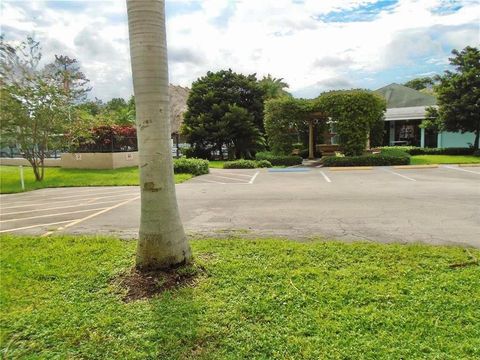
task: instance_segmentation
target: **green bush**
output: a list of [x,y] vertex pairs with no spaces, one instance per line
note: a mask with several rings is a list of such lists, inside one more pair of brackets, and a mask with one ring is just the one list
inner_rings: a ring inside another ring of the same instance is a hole
[[375,154],[359,156],[335,157],[329,157],[324,160],[323,164],[327,167],[338,167],[361,166],[380,166],[403,165],[410,165],[410,155],[402,151],[387,151],[379,154]]
[[207,160],[192,158],[180,158],[178,159],[174,159],[174,173],[178,174],[179,173],[186,173],[198,176],[198,175],[209,174],[209,161]]
[[252,160],[248,160],[240,159],[241,160],[229,161],[225,162],[223,166],[224,169],[244,169],[263,168],[267,168],[272,167],[272,165],[269,161],[265,160],[256,161]]
[[291,166],[298,165],[302,164],[303,159],[299,156],[291,155],[276,155],[272,153],[268,152],[258,152],[255,157],[257,161],[266,160],[270,162],[272,166]]
[[472,155],[475,149],[471,148],[425,148],[409,146],[395,146],[391,147],[381,147],[382,152],[387,151],[394,150],[398,150],[406,152],[411,155]]
[[256,167],[259,168],[268,168],[272,167],[272,164],[267,160],[259,160],[261,161],[256,161]]
[[257,167],[257,162],[253,160],[246,160],[240,159],[242,160],[228,161],[223,164],[223,168],[226,169],[253,169]]

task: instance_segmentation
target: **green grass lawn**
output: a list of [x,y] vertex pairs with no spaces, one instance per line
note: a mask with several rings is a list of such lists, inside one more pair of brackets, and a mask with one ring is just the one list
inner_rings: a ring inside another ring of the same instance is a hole
[[[26,191],[43,188],[52,187],[92,186],[107,186],[138,185],[139,183],[137,167],[108,170],[71,169],[51,168],[45,168],[45,176],[43,182],[36,182],[34,176],[32,169],[29,167],[24,167],[25,185]],[[0,193],[15,193],[21,191],[19,168],[16,166],[0,166]],[[180,183],[193,177],[189,174],[176,174],[175,179],[176,183]]]
[[223,169],[223,165],[225,162],[226,161],[218,160],[210,160],[209,163],[209,168],[218,168]]
[[434,164],[463,164],[476,163],[480,163],[480,157],[463,155],[416,155],[411,157],[411,164],[415,165]]
[[0,309],[1,345],[3,358],[92,359],[474,359],[480,358],[480,267],[476,265],[453,267],[449,265],[480,257],[480,250],[418,245],[393,245],[329,242],[300,243],[278,240],[197,240],[192,243],[197,266],[203,269],[196,286],[167,291],[153,298],[123,303],[121,289],[111,283],[113,278],[133,266],[135,242],[101,237],[58,237],[46,238],[2,236],[1,241],[1,305]]

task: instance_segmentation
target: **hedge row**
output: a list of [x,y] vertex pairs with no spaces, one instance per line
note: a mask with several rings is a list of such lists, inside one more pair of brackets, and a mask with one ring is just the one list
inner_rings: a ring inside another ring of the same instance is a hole
[[338,167],[361,166],[380,166],[403,165],[410,165],[410,158],[409,154],[399,151],[395,153],[391,152],[361,156],[339,157],[328,157],[324,160],[323,165],[327,167]]
[[265,168],[272,167],[272,165],[269,161],[265,160],[256,161],[252,160],[238,160],[234,161],[228,161],[224,163],[223,168],[226,169],[246,169],[261,168]]
[[389,151],[390,150],[398,150],[403,151],[411,155],[471,155],[475,152],[473,148],[424,148],[409,146],[395,146],[391,147],[381,147],[382,152],[385,150]]
[[301,165],[303,161],[302,157],[298,156],[290,155],[276,155],[272,153],[268,152],[258,152],[255,157],[257,161],[265,160],[270,162],[274,166],[288,166]]
[[196,176],[210,173],[209,172],[209,161],[207,160],[192,158],[180,158],[178,159],[174,159],[174,173],[186,173],[191,174]]

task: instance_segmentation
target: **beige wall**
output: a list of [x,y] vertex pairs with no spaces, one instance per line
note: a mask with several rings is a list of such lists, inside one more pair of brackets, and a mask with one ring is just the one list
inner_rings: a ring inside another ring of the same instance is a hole
[[109,169],[138,166],[138,152],[121,152],[117,153],[68,153],[62,154],[62,159],[61,164],[62,168],[94,169]]
[[[49,167],[76,168],[81,169],[113,169],[117,168],[138,166],[138,152],[119,152],[117,153],[64,153],[61,155],[61,159],[45,159],[45,166]],[[17,166],[21,165],[26,166],[30,166],[29,162],[23,158],[0,158],[0,165]]]
[[[21,165],[26,166],[30,166],[30,164],[27,159],[21,158],[2,158],[4,157],[0,158],[0,165],[13,166],[19,166]],[[48,167],[60,167],[61,165],[61,159],[45,159],[45,166]]]

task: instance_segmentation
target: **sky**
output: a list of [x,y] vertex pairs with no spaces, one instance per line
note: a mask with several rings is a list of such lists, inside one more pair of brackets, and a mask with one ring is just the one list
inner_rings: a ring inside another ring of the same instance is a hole
[[[246,74],[256,73],[259,78],[268,74],[282,79],[290,85],[289,91],[296,97],[312,98],[327,90],[357,88],[375,89],[393,82],[403,83],[412,78],[442,73],[447,68],[452,49],[462,49],[468,45],[478,47],[480,42],[480,1],[474,0],[212,0],[166,0],[167,36],[170,82],[176,85],[187,86],[207,72],[230,68],[234,71]],[[43,48],[43,61],[52,62],[55,54],[67,55],[78,60],[84,73],[91,81],[91,98],[97,97],[105,101],[115,97],[127,98],[133,95],[130,64],[126,7],[124,0],[98,1],[44,1],[1,0],[1,30],[7,41],[18,42],[33,34]]]

